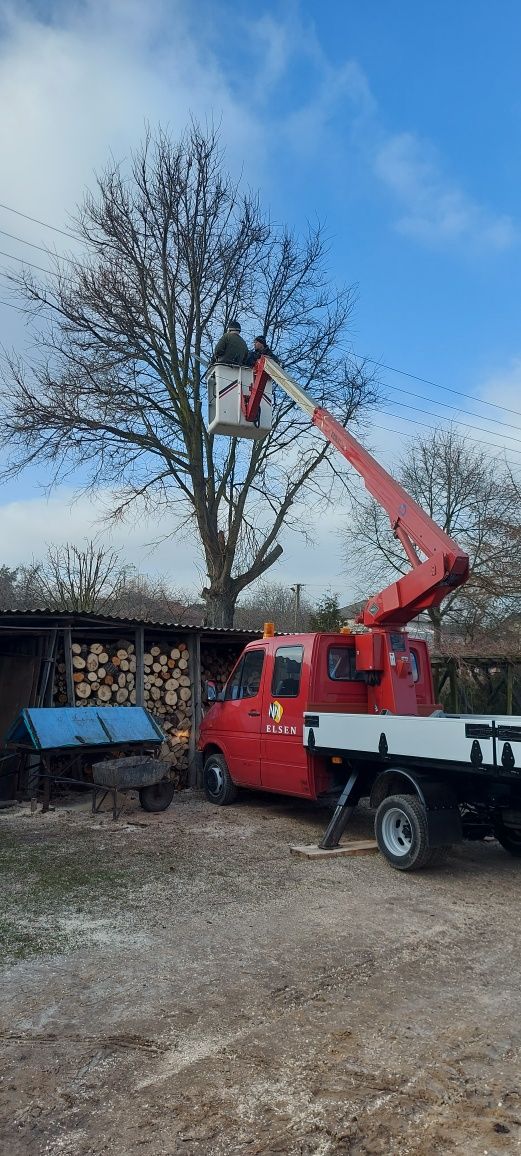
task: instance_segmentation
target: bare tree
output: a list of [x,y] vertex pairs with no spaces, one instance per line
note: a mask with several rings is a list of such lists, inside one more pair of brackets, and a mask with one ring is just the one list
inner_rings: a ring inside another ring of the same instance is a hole
[[188,592],[170,587],[165,578],[155,578],[134,572],[127,574],[125,581],[110,600],[107,607],[107,612],[115,615],[152,621],[200,624],[204,616],[204,605],[195,603],[193,597]]
[[303,240],[265,219],[256,197],[244,192],[226,173],[217,133],[194,126],[175,144],[162,132],[146,139],[126,170],[113,162],[98,179],[95,193],[86,197],[77,225],[87,256],[56,263],[55,274],[42,283],[28,270],[13,279],[39,323],[39,360],[12,358],[4,392],[3,443],[9,450],[11,476],[35,461],[49,468],[55,482],[79,468],[91,487],[114,487],[113,516],[123,517],[130,508],[162,518],[166,534],[188,535],[199,544],[209,580],[202,593],[211,625],[231,625],[237,596],[271,567],[281,554],[281,528],[296,524],[295,501],[326,507],[335,475],[328,447],[281,390],[275,396],[273,432],[265,440],[249,443],[210,436],[205,427],[206,391],[202,367],[210,361],[214,340],[234,314],[248,319],[253,330],[263,331],[289,372],[347,422],[372,400],[375,391],[363,367],[339,354],[339,344],[346,339],[355,296],[351,287],[334,289],[327,274],[327,245],[321,226],[311,227]]
[[17,608],[17,583],[19,571],[18,568],[11,568],[4,564],[0,566],[0,609],[13,609]]
[[[471,445],[450,427],[412,441],[402,455],[397,472],[398,479],[408,492],[470,556],[470,577],[466,585],[448,596],[440,607],[428,611],[434,630],[434,645],[440,647],[443,631],[451,630],[466,642],[481,632],[492,629],[517,605],[521,591],[521,507],[512,478],[504,464],[488,455],[486,451]],[[392,580],[393,574],[406,572],[410,567],[399,543],[393,536],[387,516],[373,500],[353,505],[351,521],[346,533],[347,544],[346,559],[351,574],[359,580],[361,574],[371,574],[371,587],[359,583],[360,592],[368,596]]]
[[121,565],[117,554],[102,547],[96,547],[93,542],[87,542],[83,548],[69,544],[62,546],[49,546],[46,558],[42,563],[35,562],[28,572],[28,577],[32,575],[32,589],[37,592],[40,605],[53,610],[76,612],[108,611],[115,598],[125,585],[128,571]]
[[5,565],[0,567],[0,610],[19,610],[34,609],[42,606],[42,596],[41,587],[38,577],[38,564],[27,566],[22,564],[12,569]]
[[266,621],[273,621],[278,631],[285,632],[304,631],[308,629],[313,606],[305,596],[301,596],[297,610],[294,589],[282,583],[261,581],[249,590],[247,595],[236,608],[235,624],[245,629],[261,629]]

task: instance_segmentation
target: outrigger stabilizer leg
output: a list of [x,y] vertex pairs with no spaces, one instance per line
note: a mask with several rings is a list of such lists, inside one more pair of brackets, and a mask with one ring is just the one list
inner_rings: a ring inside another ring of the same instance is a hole
[[348,780],[338,800],[337,805],[323,837],[318,845],[321,850],[331,850],[337,847],[346,826],[358,802],[357,797],[350,801],[359,775],[359,771],[353,771]]

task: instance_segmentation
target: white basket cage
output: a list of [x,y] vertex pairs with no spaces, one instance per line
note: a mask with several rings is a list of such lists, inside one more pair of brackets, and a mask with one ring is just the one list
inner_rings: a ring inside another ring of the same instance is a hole
[[249,395],[253,382],[253,369],[242,366],[233,366],[219,363],[210,367],[207,376],[208,398],[208,429],[210,433],[243,438],[258,439],[264,438],[271,428],[272,420],[272,381],[268,378],[261,402],[258,416],[255,422],[247,421],[242,410],[241,399]]

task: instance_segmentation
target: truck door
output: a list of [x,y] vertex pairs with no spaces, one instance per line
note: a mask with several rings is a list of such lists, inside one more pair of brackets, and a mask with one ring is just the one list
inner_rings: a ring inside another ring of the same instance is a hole
[[223,743],[230,772],[234,781],[238,784],[253,787],[260,786],[260,739],[261,729],[262,675],[266,652],[264,647],[245,651],[226,686],[219,722]]
[[274,648],[267,661],[262,708],[261,771],[261,786],[267,789],[295,795],[310,796],[309,774],[307,752],[303,745],[303,718],[305,685],[309,680],[309,674],[304,662],[304,646],[300,644],[284,644]]

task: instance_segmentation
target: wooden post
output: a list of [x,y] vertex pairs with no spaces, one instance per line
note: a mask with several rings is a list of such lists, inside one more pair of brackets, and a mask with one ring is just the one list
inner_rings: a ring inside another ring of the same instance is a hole
[[201,668],[200,633],[189,634],[187,640],[188,644],[190,671],[192,686],[192,725],[190,734],[188,751],[189,757],[189,786],[196,787],[202,785],[198,781],[198,762],[196,745],[201,719]]
[[135,681],[136,699],[136,705],[140,706],[144,706],[144,626],[138,626],[135,631],[136,665]]
[[73,675],[72,654],[72,634],[71,627],[66,627],[63,631],[64,657],[67,697],[67,706],[75,706],[75,695]]
[[52,706],[54,677],[56,657],[56,650],[57,630],[52,630],[47,637],[44,657],[42,661],[42,672],[37,704],[35,705],[45,707]]
[[450,701],[451,707],[451,712],[455,714],[459,712],[458,679],[457,663],[455,659],[451,658],[449,662]]
[[507,660],[506,679],[506,713],[511,716],[513,712],[513,694],[514,672],[514,666],[512,662]]

